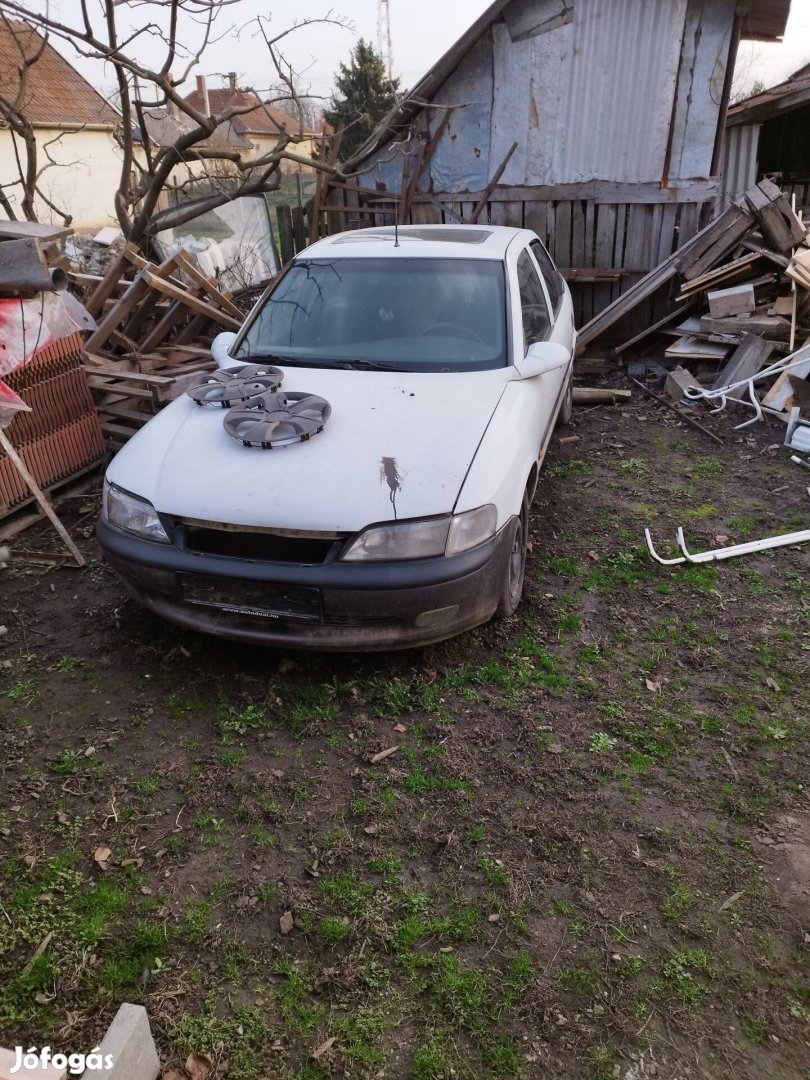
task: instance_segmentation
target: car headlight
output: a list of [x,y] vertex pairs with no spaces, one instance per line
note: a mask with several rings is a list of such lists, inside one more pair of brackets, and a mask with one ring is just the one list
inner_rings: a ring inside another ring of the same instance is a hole
[[384,561],[417,559],[457,554],[476,546],[494,535],[497,521],[497,511],[494,505],[485,506],[457,515],[387,524],[366,529],[351,543],[341,557],[345,561]]
[[160,542],[169,543],[170,539],[161,523],[155,510],[151,503],[128,492],[105,480],[103,490],[102,517],[111,525],[144,538]]

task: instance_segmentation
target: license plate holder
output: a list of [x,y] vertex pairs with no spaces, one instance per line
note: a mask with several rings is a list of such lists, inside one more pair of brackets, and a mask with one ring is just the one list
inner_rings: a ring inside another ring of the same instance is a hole
[[213,608],[230,613],[268,619],[289,620],[317,623],[322,620],[321,594],[319,589],[313,587],[194,574],[181,574],[179,583],[183,600],[190,604]]

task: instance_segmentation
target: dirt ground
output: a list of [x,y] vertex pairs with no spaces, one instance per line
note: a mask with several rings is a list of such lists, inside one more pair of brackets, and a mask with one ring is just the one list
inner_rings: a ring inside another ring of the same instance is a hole
[[722,448],[640,397],[627,407],[578,410],[569,443],[556,438],[532,511],[532,548],[524,601],[516,617],[427,650],[371,657],[303,655],[238,646],[180,631],[139,609],[100,561],[92,532],[100,480],[64,514],[89,561],[83,571],[28,562],[26,552],[60,549],[45,526],[23,534],[0,581],[0,1042],[89,1053],[123,1000],[146,1004],[166,1068],[180,1069],[190,1053],[210,1056],[216,1076],[239,1080],[354,1078],[797,1078],[810,1076],[810,748],[810,544],[708,566],[661,567],[646,556],[643,528],[667,551],[680,524],[695,550],[809,526],[808,476],[789,462],[778,424],[733,433],[728,417],[705,421],[726,438]]

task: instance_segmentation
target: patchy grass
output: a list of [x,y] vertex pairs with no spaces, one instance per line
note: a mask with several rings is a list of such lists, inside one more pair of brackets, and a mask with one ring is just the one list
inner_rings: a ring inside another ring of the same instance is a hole
[[[85,537],[89,569],[28,574],[22,560],[3,571],[4,596],[15,614],[0,645],[0,724],[4,769],[0,801],[0,1026],[6,1043],[94,1046],[122,999],[147,1005],[167,1068],[180,1069],[191,1051],[211,1054],[228,1080],[328,1080],[332,1077],[453,1080],[546,1076],[611,1080],[653,1060],[666,1075],[800,1076],[805,1068],[810,1006],[799,858],[807,844],[810,599],[808,552],[800,548],[711,565],[660,567],[649,559],[640,532],[648,525],[663,543],[683,523],[696,550],[724,531],[735,540],[780,531],[804,512],[802,490],[785,462],[730,443],[709,456],[700,437],[645,403],[646,425],[637,422],[636,406],[580,414],[575,459],[555,447],[533,505],[526,594],[517,616],[434,648],[384,657],[302,656],[208,640],[170,627],[130,604]],[[372,765],[372,756],[395,745],[394,754]]]

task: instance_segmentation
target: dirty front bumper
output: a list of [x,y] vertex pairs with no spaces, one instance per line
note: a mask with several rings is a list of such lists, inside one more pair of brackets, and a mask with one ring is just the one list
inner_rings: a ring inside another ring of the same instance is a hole
[[496,609],[507,571],[516,519],[509,520],[493,538],[471,550],[455,556],[385,563],[327,563],[315,565],[259,561],[188,552],[171,545],[141,539],[99,521],[96,532],[108,563],[116,570],[135,599],[156,614],[187,628],[250,643],[323,650],[378,651],[426,645],[440,641],[487,621]]

